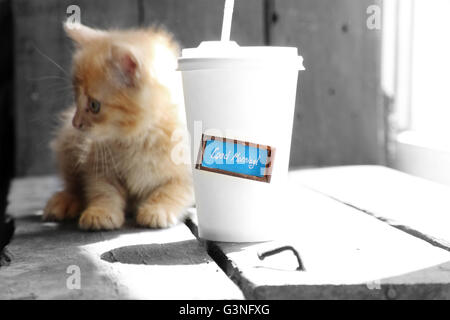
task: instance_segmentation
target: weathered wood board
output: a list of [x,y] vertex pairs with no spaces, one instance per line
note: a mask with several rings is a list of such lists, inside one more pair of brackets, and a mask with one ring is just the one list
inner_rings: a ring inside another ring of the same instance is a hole
[[[286,201],[280,204],[279,212],[274,212],[274,218],[286,221],[282,236],[277,241],[253,244],[214,243],[206,242],[209,253],[216,263],[205,253],[204,244],[196,240],[185,225],[165,230],[136,229],[130,221],[123,230],[111,232],[81,232],[72,224],[41,223],[40,214],[46,199],[60,185],[55,178],[30,178],[16,180],[13,185],[8,211],[17,218],[17,233],[9,248],[13,256],[13,264],[0,270],[0,299],[125,299],[129,298],[150,299],[198,298],[237,299],[244,297],[254,299],[450,299],[450,253],[420,238],[397,229],[376,217],[359,210],[356,205],[348,205],[304,186],[316,182],[314,188],[328,186],[346,189],[351,180],[350,167],[299,171],[291,173],[289,187],[286,193]],[[354,199],[371,199],[360,194],[373,191],[365,189],[365,179],[394,187],[398,182],[389,181],[393,175],[403,175],[378,167],[355,167],[352,173],[360,179],[355,185],[362,190]],[[301,255],[306,271],[296,271],[297,262],[292,252],[285,252],[259,261],[257,254],[284,245],[293,245]],[[74,265],[81,268],[81,290],[69,290],[66,285],[68,278],[67,268]],[[430,186],[437,199],[431,197],[427,200],[439,202],[446,190]],[[403,183],[413,190],[425,182],[407,178]],[[219,268],[217,263],[240,288],[242,293]],[[378,207],[380,213],[390,207]],[[376,203],[383,202],[378,196]],[[438,204],[435,209],[443,208]],[[418,193],[412,192],[414,198]]]
[[291,173],[299,183],[349,205],[357,208],[394,226],[450,251],[450,187],[410,175],[383,166],[348,166],[343,167],[303,170]]
[[[258,299],[450,299],[450,253],[416,237],[392,227],[385,223],[356,209],[301,186],[302,180],[295,173],[292,177],[286,203],[280,206],[279,212],[274,212],[274,219],[285,219],[286,223],[283,236],[275,242],[251,244],[209,243],[209,252],[241,288],[247,298]],[[257,254],[284,245],[291,245],[297,249],[303,261],[306,271],[296,271],[297,262],[292,252],[285,252],[259,261]],[[314,173],[309,177],[314,180]]]
[[366,22],[369,16],[366,11],[370,5],[381,5],[379,0],[273,0],[272,18],[269,30],[270,45],[296,46],[303,57],[306,70],[300,73],[297,94],[297,100],[292,139],[291,166],[319,166],[353,164],[383,164],[385,159],[384,126],[384,116],[380,83],[380,64],[381,30],[368,30]]
[[[78,230],[74,223],[41,223],[40,216],[45,202],[52,192],[58,188],[59,184],[55,178],[27,178],[15,180],[11,191],[8,212],[16,217],[16,233],[8,249],[13,259],[11,265],[0,268],[0,299],[242,299],[242,293],[207,254],[205,249],[184,224],[166,230],[152,230],[135,227],[130,220],[123,230],[107,232],[85,232]],[[80,289],[69,289],[67,282],[73,274],[67,272],[70,266],[78,266],[80,273]]]

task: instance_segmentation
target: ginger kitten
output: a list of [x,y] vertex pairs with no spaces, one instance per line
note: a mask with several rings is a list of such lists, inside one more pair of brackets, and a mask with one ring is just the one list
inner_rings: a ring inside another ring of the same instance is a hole
[[79,226],[83,229],[95,230],[120,228],[125,220],[125,212],[133,212],[139,225],[147,227],[167,227],[175,223],[186,208],[194,203],[191,171],[188,163],[173,158],[174,147],[188,139],[173,139],[174,135],[186,134],[185,125],[180,116],[180,105],[174,102],[177,88],[176,60],[179,48],[168,33],[157,29],[118,31],[104,31],[92,29],[80,24],[70,26],[66,23],[64,27],[69,37],[75,42],[76,51],[73,57],[73,84],[75,92],[75,105],[63,113],[63,124],[52,144],[64,183],[64,190],[53,195],[44,209],[43,220],[58,220],[79,218]]

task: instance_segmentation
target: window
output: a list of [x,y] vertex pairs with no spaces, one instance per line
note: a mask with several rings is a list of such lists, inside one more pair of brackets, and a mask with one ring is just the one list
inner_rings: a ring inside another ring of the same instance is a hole
[[448,123],[450,119],[449,83],[450,67],[450,24],[448,18],[450,11],[450,0],[435,0],[431,1],[421,0],[406,1],[398,0],[396,1],[385,1],[383,33],[383,86],[385,93],[393,98],[393,115],[391,123],[394,129],[391,136],[393,144],[392,165],[398,169],[433,180],[450,185],[450,127]]

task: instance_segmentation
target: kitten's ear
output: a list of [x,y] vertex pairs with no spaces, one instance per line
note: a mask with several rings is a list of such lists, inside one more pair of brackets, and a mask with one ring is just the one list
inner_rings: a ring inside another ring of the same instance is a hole
[[131,48],[126,46],[116,45],[112,45],[111,50],[111,62],[117,79],[120,85],[124,85],[130,87],[135,86],[140,76],[140,64],[137,53]]
[[86,44],[104,37],[105,33],[104,31],[93,29],[83,25],[81,23],[77,23],[66,21],[63,26],[64,29],[67,35],[74,41],[77,46],[81,47]]

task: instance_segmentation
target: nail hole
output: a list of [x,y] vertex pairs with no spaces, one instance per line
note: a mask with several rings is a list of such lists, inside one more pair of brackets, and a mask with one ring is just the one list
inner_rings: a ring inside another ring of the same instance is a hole
[[272,18],[271,16],[272,23],[276,23],[277,22],[279,18],[278,14],[274,12],[272,15]]
[[348,33],[349,28],[348,23],[347,25],[346,23],[342,25],[341,29],[343,33]]

